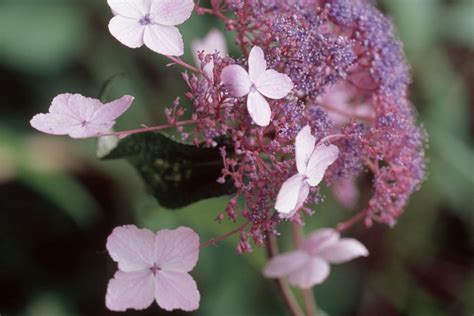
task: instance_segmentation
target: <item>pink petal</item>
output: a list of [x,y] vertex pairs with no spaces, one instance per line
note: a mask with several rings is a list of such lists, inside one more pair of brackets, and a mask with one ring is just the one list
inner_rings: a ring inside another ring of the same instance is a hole
[[189,18],[194,8],[194,0],[155,0],[152,4],[150,13],[152,14],[153,21],[160,24],[170,26],[177,25],[181,24]]
[[315,231],[307,237],[304,241],[302,245],[302,249],[303,249],[313,256],[317,255],[319,256],[320,251],[325,248],[331,246],[335,244],[339,241],[340,237],[339,233],[333,229],[323,228],[325,229],[320,229]]
[[295,210],[297,210],[302,207],[306,200],[309,194],[310,189],[309,185],[305,182],[303,182],[303,184],[300,190],[296,207],[295,206]]
[[[193,40],[191,45],[194,59],[196,65],[200,66],[201,62],[198,57],[199,52],[203,51],[206,53],[211,54],[217,51],[222,56],[228,55],[226,41],[224,35],[220,31],[216,29],[212,29],[203,39],[199,39]],[[203,70],[206,76],[212,80],[214,80],[214,63],[212,59],[209,63],[207,63]]]
[[266,70],[260,75],[255,83],[257,90],[264,95],[269,98],[274,99],[280,99],[286,97],[290,93],[293,88],[293,84],[290,78],[285,74],[280,73],[274,70]]
[[91,121],[96,124],[101,122],[106,123],[114,122],[116,118],[122,115],[130,106],[134,99],[134,97],[126,95],[121,98],[111,102],[107,103],[99,108],[94,115]]
[[353,209],[356,205],[360,195],[355,178],[345,179],[338,180],[332,183],[331,189],[333,194],[335,198],[344,208],[349,210]]
[[297,250],[278,255],[272,258],[267,264],[264,269],[263,273],[265,277],[270,278],[282,278],[299,269],[309,260],[311,259],[307,253],[301,250]]
[[308,289],[312,287],[317,284],[321,283],[329,276],[330,268],[329,264],[325,261],[319,258],[312,258],[303,266],[299,269],[289,275],[288,280],[291,285],[304,289]]
[[307,125],[297,134],[295,142],[295,153],[296,163],[297,169],[300,174],[304,174],[309,160],[315,148],[316,138],[312,136],[310,126]]
[[151,268],[154,264],[154,252],[155,234],[147,229],[139,229],[133,225],[125,225],[127,226],[116,227],[108,238],[106,247],[112,259],[118,263],[119,269],[125,272],[129,272]]
[[142,310],[148,308],[153,303],[154,297],[154,278],[153,273],[149,270],[141,270],[143,271],[127,272],[117,271],[113,278],[109,282],[106,295],[106,305],[109,310],[116,311],[125,311],[128,309]]
[[308,183],[312,186],[316,186],[321,182],[328,167],[337,160],[339,153],[339,149],[334,145],[318,145],[315,149],[311,156],[307,166],[306,173],[308,179]]
[[160,307],[168,311],[171,311],[175,309],[180,309],[186,311],[192,311],[198,309],[200,300],[200,294],[197,288],[197,286],[193,278],[188,273],[167,271],[160,270],[156,273],[155,288],[155,297],[157,302]]
[[303,183],[300,189],[298,197],[298,200],[294,209],[289,213],[284,214],[282,213],[279,214],[280,218],[288,219],[289,218],[293,217],[297,212],[304,204],[309,194],[310,188],[307,182],[303,181]]
[[120,42],[124,45],[131,48],[136,48],[141,47],[144,43],[143,39],[144,35],[145,26],[141,25],[137,19],[120,16],[114,16],[110,21],[108,27],[111,34]]
[[[85,97],[79,94],[73,94],[67,99],[67,103],[61,104],[55,104],[51,106],[50,111],[60,112],[65,114],[68,113],[72,116],[79,119],[81,121],[90,121],[93,116],[97,110],[104,105],[97,99]],[[61,112],[57,107],[62,107],[63,109]]]
[[242,97],[249,94],[251,85],[250,77],[249,76],[245,69],[240,66],[236,65],[231,65],[226,67],[222,70],[221,77],[221,81],[230,89],[232,96],[237,97]]
[[256,46],[254,46],[250,52],[248,60],[249,68],[249,72],[250,80],[254,83],[256,83],[260,76],[264,73],[267,68],[266,60],[265,60],[263,51],[260,47]]
[[77,127],[72,131],[68,134],[72,138],[82,139],[81,138],[97,137],[108,133],[115,123],[116,122],[105,122],[103,123],[98,123],[96,124],[92,123],[88,123],[84,125],[82,124]]
[[157,232],[154,246],[155,254],[155,262],[162,270],[171,271],[188,272],[192,270],[198,261],[199,253],[199,236],[191,229],[187,227],[179,227],[178,229],[172,230],[165,229]]
[[75,109],[69,105],[69,102],[70,98],[75,94],[65,93],[64,94],[60,94],[55,97],[52,101],[49,110],[50,113],[58,114],[63,115],[70,116],[79,120],[80,120],[80,117],[74,111]]
[[210,78],[213,82],[214,80],[214,61],[212,60],[204,66],[203,71],[207,78]]
[[96,99],[88,98],[78,94],[61,94],[54,98],[49,109],[50,113],[36,115],[31,121],[31,125],[35,128],[43,132],[55,135],[63,135],[68,134],[74,138],[82,138],[94,136],[100,133],[106,132],[113,124],[108,123],[104,124],[90,125],[91,121],[97,110],[103,107],[102,103]]
[[152,0],[107,0],[109,7],[113,10],[114,14],[123,16],[124,17],[139,19],[143,17],[148,14],[150,9],[150,5]]
[[48,134],[57,135],[66,135],[70,133],[74,130],[79,126],[80,126],[81,122],[72,118],[57,114],[51,113],[46,114],[38,114],[34,116],[30,122],[31,126],[40,131]]
[[297,204],[300,197],[300,191],[303,185],[304,180],[304,176],[300,175],[301,174],[296,174],[285,181],[282,186],[277,196],[275,208],[279,213],[287,214],[295,210]]
[[328,261],[335,264],[340,263],[346,262],[358,257],[363,256],[368,256],[369,253],[366,247],[356,239],[348,238],[342,238],[337,242],[323,249],[319,252],[319,256]]
[[264,127],[270,125],[271,115],[271,109],[268,103],[262,95],[256,91],[251,91],[248,96],[247,103],[247,108],[250,115],[254,122],[258,125]]
[[144,40],[145,45],[152,50],[158,53],[165,55],[175,56],[179,56],[183,55],[184,51],[184,47],[183,40],[181,34],[177,28],[173,26],[168,26],[156,24],[148,25],[145,27]]
[[196,39],[192,41],[191,45],[194,59],[196,64],[200,66],[200,62],[197,57],[199,52],[203,51],[209,54],[215,53],[216,51],[220,53],[221,56],[225,56],[228,55],[226,40],[222,32],[216,29],[212,29],[212,30],[208,32],[206,36],[202,39]]

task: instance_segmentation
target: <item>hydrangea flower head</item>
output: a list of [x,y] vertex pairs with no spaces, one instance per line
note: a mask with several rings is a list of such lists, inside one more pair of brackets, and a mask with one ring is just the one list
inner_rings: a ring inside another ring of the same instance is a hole
[[305,289],[321,283],[329,276],[330,270],[330,264],[337,264],[346,262],[361,256],[368,256],[368,251],[365,246],[355,239],[349,238],[341,238],[338,232],[332,229],[321,229],[312,233],[302,244],[299,249],[278,255],[271,259],[264,269],[264,275],[269,278],[279,278],[288,277],[289,284]]
[[251,117],[256,124],[260,126],[265,126],[269,125],[271,117],[271,108],[265,97],[272,99],[282,99],[292,90],[293,84],[290,78],[286,75],[271,69],[267,69],[267,65],[263,51],[260,47],[256,46],[251,49],[248,61],[249,67],[248,73],[243,67],[236,65],[232,65],[228,66],[222,70],[221,79],[224,84],[230,87],[232,95],[239,98],[247,95],[247,108]]
[[53,100],[48,113],[35,115],[29,123],[38,130],[48,134],[59,135],[68,135],[73,138],[80,138],[95,137],[108,132],[115,125],[115,120],[125,112],[130,106],[134,99],[132,96],[125,96],[109,103],[103,104],[97,99],[85,97],[79,94],[66,94],[57,95]]
[[197,263],[199,254],[199,237],[192,229],[185,227],[180,227],[174,230],[167,229],[159,231],[155,234],[148,229],[139,229],[135,226],[130,225],[115,228],[107,241],[107,249],[113,260],[117,262],[119,269],[109,283],[106,296],[106,306],[112,311],[124,311],[128,309],[142,310],[149,307],[155,299],[161,308],[170,311],[176,309],[191,311],[199,308],[200,295],[195,282],[189,273]]
[[109,24],[109,30],[112,35],[123,44],[131,48],[138,48],[145,44],[149,48],[154,51],[163,55],[180,56],[184,54],[184,46],[182,37],[179,31],[175,26],[184,23],[190,16],[194,8],[194,4],[193,0],[107,0],[108,3],[115,15],[111,20]]

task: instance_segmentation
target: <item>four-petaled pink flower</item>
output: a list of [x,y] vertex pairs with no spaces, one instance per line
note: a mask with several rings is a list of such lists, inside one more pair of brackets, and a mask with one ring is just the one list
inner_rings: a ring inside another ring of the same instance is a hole
[[336,264],[346,262],[361,256],[368,256],[368,251],[365,246],[355,239],[349,238],[344,238],[340,239],[339,233],[332,229],[322,229],[314,232],[303,242],[299,249],[278,255],[271,259],[264,269],[264,275],[269,278],[280,278],[287,277],[290,284],[297,287],[305,289],[313,287],[314,285],[322,283],[328,276],[330,272],[330,267],[329,263]]
[[188,273],[197,264],[199,253],[199,237],[192,229],[185,227],[180,227],[174,230],[165,229],[154,233],[146,229],[138,229],[134,224],[115,228],[107,242],[107,249],[114,261],[118,263],[119,269],[109,283],[106,296],[106,306],[112,311],[124,311],[128,309],[142,310],[149,307],[155,299],[161,308],[170,311],[176,309],[181,309],[187,311],[195,310],[199,307],[200,295],[194,280]]
[[183,23],[190,17],[194,7],[194,0],[107,0],[108,3],[115,15],[111,20],[109,24],[110,33],[123,44],[131,48],[136,48],[140,47],[144,44],[153,51],[165,55],[179,56],[183,55],[184,51],[183,39],[179,31],[175,26]]
[[285,181],[282,186],[277,196],[275,208],[280,214],[281,217],[291,217],[304,203],[309,194],[310,187],[316,186],[321,182],[328,167],[337,160],[339,153],[338,148],[334,145],[329,145],[321,144],[316,146],[316,138],[311,135],[311,128],[306,126],[296,135],[295,145],[296,165],[298,173]]
[[65,94],[57,95],[53,100],[48,113],[35,115],[29,123],[38,130],[48,134],[59,135],[68,135],[73,138],[83,138],[99,136],[102,134],[108,133],[115,123],[115,120],[129,108],[134,99],[133,97],[127,95],[114,101],[104,104],[102,104],[99,100],[85,97],[79,94]]
[[271,119],[271,109],[267,101],[263,96],[273,99],[282,99],[292,90],[293,84],[290,78],[286,75],[270,69],[267,70],[267,64],[265,59],[263,50],[259,47],[255,45],[250,52],[248,61],[249,67],[248,73],[243,67],[236,65],[231,65],[224,68],[221,75],[222,82],[230,88],[231,94],[235,97],[242,97],[248,95],[247,102],[247,108],[250,115],[254,122],[260,126],[268,126]]

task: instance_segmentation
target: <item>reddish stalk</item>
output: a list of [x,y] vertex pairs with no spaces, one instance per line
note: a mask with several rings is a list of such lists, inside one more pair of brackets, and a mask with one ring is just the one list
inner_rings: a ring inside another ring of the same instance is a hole
[[180,65],[189,70],[196,73],[201,73],[201,70],[195,67],[188,64],[179,58],[177,57],[165,55],[165,57],[172,61],[174,63]]
[[[304,314],[295,298],[293,293],[287,283],[282,279],[278,279],[275,281],[285,303],[290,311],[292,316],[304,316]],[[275,235],[271,234],[267,236],[266,242],[267,240],[267,246],[266,244],[268,258],[270,259],[279,254],[279,252],[277,240]]]
[[231,236],[237,233],[238,233],[242,232],[245,228],[250,222],[251,221],[248,221],[244,223],[244,224],[237,228],[223,235],[216,237],[212,238],[205,242],[200,245],[200,249],[202,249],[209,246],[213,246]]
[[[306,314],[308,316],[317,316],[317,310],[316,303],[314,297],[312,288],[307,289],[302,289],[303,297],[305,306]],[[295,248],[299,248],[303,241],[304,235],[302,226],[296,223],[292,223],[293,243],[294,241]]]
[[217,9],[212,9],[201,7],[200,8],[197,4],[195,10],[200,14],[209,14],[214,15],[226,23],[231,24],[235,23],[234,22],[234,21],[223,14]]
[[345,231],[361,220],[366,217],[370,210],[370,208],[368,208],[364,210],[353,216],[353,217],[346,221],[338,224],[336,230],[339,232]]
[[166,124],[157,126],[149,127],[144,127],[142,128],[123,131],[116,132],[108,134],[100,135],[103,136],[110,136],[114,135],[120,138],[121,139],[134,134],[142,133],[160,130],[166,129],[174,127],[184,126],[194,124],[198,121],[195,120],[189,120],[185,121],[177,122],[173,124]]

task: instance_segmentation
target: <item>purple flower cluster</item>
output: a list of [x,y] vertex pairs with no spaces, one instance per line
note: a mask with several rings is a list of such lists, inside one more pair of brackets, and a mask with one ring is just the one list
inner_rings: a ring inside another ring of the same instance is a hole
[[[339,159],[328,171],[325,178],[327,183],[356,177],[368,169],[373,175],[373,195],[364,211],[367,225],[374,220],[392,225],[404,208],[408,199],[424,178],[424,133],[415,123],[415,112],[407,96],[407,87],[410,82],[409,68],[406,63],[401,44],[394,36],[392,24],[371,4],[364,1],[337,0],[327,1],[316,0],[294,1],[249,0],[245,1],[227,1],[227,9],[235,13],[236,19],[227,23],[227,27],[236,32],[236,42],[246,54],[252,46],[259,46],[265,51],[268,67],[288,75],[294,83],[294,92],[285,98],[271,103],[273,115],[272,122],[266,129],[255,126],[247,115],[244,102],[229,95],[219,80],[222,69],[230,64],[246,65],[245,59],[237,60],[217,55],[201,55],[203,69],[208,62],[214,62],[213,78],[193,76],[187,80],[191,89],[189,96],[193,101],[198,134],[209,140],[225,134],[232,140],[233,152],[224,156],[225,166],[220,182],[233,180],[238,192],[227,208],[227,215],[235,221],[239,212],[253,223],[250,236],[260,243],[263,235],[274,230],[276,223],[280,220],[274,211],[275,196],[283,181],[295,172],[294,160],[288,159],[294,155],[293,141],[298,131],[309,123],[318,141],[331,135],[341,135],[332,142],[340,149]],[[328,103],[342,95],[345,104]],[[369,115],[359,115],[358,109],[365,105]],[[332,119],[334,112],[345,117],[345,121]],[[316,189],[312,189],[313,201],[320,201]],[[246,204],[240,207],[236,197],[242,197]],[[239,249],[250,249],[247,245],[239,245]],[[293,220],[302,220],[300,213]],[[335,89],[336,85],[345,89]]]

